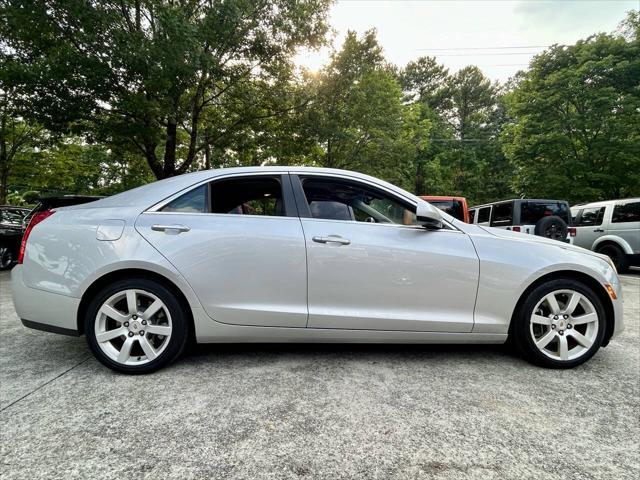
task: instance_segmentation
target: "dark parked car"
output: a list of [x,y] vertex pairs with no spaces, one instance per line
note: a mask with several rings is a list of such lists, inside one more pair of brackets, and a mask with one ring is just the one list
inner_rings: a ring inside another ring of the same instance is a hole
[[52,196],[42,197],[38,199],[38,203],[36,205],[28,214],[24,219],[23,225],[23,229],[26,228],[29,222],[34,215],[40,212],[51,210],[56,208],[75,205],[87,203],[98,200],[105,197],[100,196],[78,195],[63,195],[59,196]]
[[15,206],[4,205],[0,207],[0,270],[4,270],[10,268],[15,262],[17,258],[22,236],[23,220],[29,212],[29,209]]

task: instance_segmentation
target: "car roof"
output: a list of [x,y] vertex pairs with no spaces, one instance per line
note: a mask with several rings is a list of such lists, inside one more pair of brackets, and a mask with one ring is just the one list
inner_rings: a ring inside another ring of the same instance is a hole
[[466,201],[466,197],[456,196],[449,196],[429,195],[421,195],[420,198],[424,200],[451,200]]
[[605,206],[621,202],[625,203],[637,201],[640,201],[640,197],[632,197],[632,198],[608,200],[592,202],[583,204],[577,204],[572,206],[571,209],[573,210],[585,208],[591,208]]
[[529,202],[552,203],[569,203],[565,200],[551,199],[539,199],[521,198],[516,199],[511,199],[492,202],[473,206],[472,208],[477,208],[486,207],[498,204],[517,201],[524,202]]
[[259,166],[257,167],[243,167],[221,168],[194,172],[180,175],[157,181],[87,204],[70,206],[66,209],[102,208],[113,207],[149,207],[171,196],[196,185],[222,176],[236,174],[265,173],[270,172],[274,174],[322,174],[333,175],[345,178],[360,179],[387,189],[403,196],[409,200],[416,198],[414,195],[392,184],[365,174],[346,170],[327,168],[288,166]]

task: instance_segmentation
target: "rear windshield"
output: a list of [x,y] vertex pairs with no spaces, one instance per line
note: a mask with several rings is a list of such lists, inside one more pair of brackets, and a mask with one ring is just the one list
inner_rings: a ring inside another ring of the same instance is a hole
[[571,223],[571,218],[569,208],[567,202],[532,202],[526,201],[521,203],[521,214],[520,223],[527,225],[534,225],[543,217],[552,215],[557,216],[564,220],[569,226]]
[[429,200],[428,202],[434,206],[460,220],[464,221],[464,208],[462,202],[458,200]]

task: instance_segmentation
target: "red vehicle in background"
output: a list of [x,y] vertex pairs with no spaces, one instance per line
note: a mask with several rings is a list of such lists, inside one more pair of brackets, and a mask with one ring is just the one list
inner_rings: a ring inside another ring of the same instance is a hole
[[467,198],[454,196],[420,196],[420,198],[458,219],[466,223],[470,223],[470,220],[468,206],[466,199]]

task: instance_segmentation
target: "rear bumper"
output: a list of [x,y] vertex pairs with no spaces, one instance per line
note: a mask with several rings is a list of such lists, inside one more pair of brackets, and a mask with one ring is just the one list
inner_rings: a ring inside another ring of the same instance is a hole
[[28,287],[23,283],[22,265],[18,265],[11,271],[11,284],[14,306],[17,313],[24,325],[30,328],[69,335],[78,335],[77,315],[80,299]]

